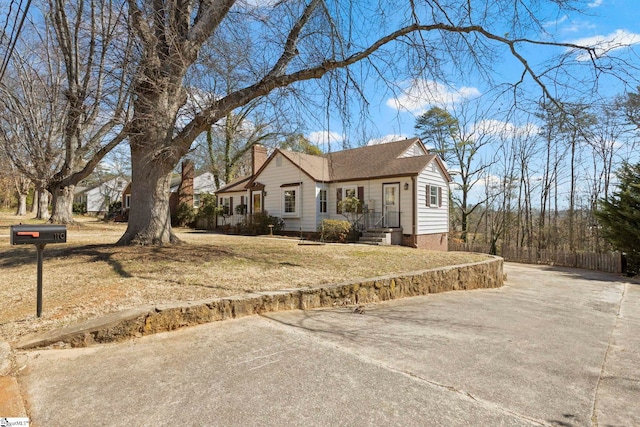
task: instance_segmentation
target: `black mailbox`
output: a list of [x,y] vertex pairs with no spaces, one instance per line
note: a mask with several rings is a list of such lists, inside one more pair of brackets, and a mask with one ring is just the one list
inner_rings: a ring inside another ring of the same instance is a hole
[[12,225],[10,228],[10,242],[12,245],[25,244],[33,244],[37,245],[55,243],[66,243],[67,239],[67,231],[65,225]]

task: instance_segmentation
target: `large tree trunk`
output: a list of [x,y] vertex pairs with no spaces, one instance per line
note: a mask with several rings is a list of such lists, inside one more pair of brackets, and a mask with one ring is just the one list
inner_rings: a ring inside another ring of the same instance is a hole
[[75,185],[70,185],[68,186],[59,186],[52,189],[53,200],[52,207],[52,214],[49,220],[51,223],[62,224],[71,224],[75,223],[73,216],[73,201],[75,189]]
[[161,245],[181,242],[172,231],[169,204],[171,172],[175,166],[172,162],[153,159],[148,155],[148,148],[136,149],[133,142],[131,148],[132,181],[131,186],[131,202],[127,230],[117,243],[119,245],[137,244],[142,245]]

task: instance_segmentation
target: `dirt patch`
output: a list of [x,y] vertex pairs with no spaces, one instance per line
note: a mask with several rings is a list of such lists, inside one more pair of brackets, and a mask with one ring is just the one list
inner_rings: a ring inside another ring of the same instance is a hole
[[81,225],[68,227],[67,244],[48,245],[44,251],[43,314],[40,319],[35,317],[36,295],[36,252],[33,246],[9,246],[9,224],[17,224],[22,219],[6,215],[0,216],[0,297],[0,339],[14,341],[27,334],[64,326],[82,320],[143,305],[162,304],[229,296],[256,291],[311,287],[350,280],[485,260],[487,256],[454,252],[434,252],[401,247],[384,247],[336,244],[318,245],[299,245],[298,240],[286,238],[233,236],[182,229],[175,230],[185,244],[161,247],[115,247],[115,243],[125,230],[127,224],[106,224],[93,218],[80,218]]

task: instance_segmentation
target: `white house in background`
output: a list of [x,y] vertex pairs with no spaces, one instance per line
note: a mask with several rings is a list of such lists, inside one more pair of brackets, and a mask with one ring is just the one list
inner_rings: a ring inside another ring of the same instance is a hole
[[[170,182],[170,197],[169,201],[171,214],[175,213],[180,203],[184,203],[196,209],[200,207],[201,196],[206,194],[213,195],[216,189],[214,175],[210,172],[205,172],[195,175],[194,163],[190,160],[185,160],[182,164],[182,171],[180,175],[172,178]],[[120,196],[122,201],[123,211],[127,212],[130,208],[131,204],[131,186],[130,184],[125,187]]]
[[345,219],[339,208],[339,202],[347,197],[357,197],[363,205],[359,223],[366,236],[379,234],[389,243],[436,250],[447,250],[449,226],[449,185],[451,178],[439,156],[430,153],[418,138],[405,140],[341,151],[318,156],[276,149],[259,168],[255,167],[252,175],[235,180],[219,190],[217,194],[219,203],[228,207],[228,216],[219,218],[218,226],[234,222],[244,209],[237,210],[237,205],[246,205],[247,214],[266,212],[270,215],[283,218],[286,232],[316,232],[323,219]]
[[100,215],[107,212],[111,203],[120,201],[122,193],[128,183],[127,179],[122,177],[118,177],[91,187],[76,187],[74,198],[74,203],[84,203],[88,214],[95,215]]

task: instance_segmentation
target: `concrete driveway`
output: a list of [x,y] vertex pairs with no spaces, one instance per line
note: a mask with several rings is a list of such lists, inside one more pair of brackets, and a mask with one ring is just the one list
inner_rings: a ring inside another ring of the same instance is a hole
[[581,270],[507,264],[508,282],[500,289],[452,292],[368,305],[361,314],[350,308],[284,312],[205,325],[116,344],[81,349],[32,351],[19,353],[20,382],[27,396],[32,426],[58,426],[217,425],[221,426],[282,425],[363,426],[367,425],[436,426],[483,425],[640,426],[640,287],[615,276]]

